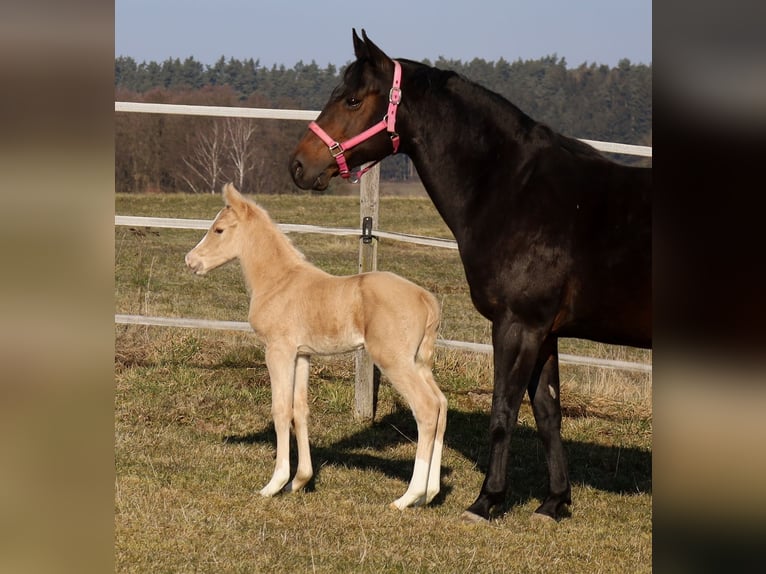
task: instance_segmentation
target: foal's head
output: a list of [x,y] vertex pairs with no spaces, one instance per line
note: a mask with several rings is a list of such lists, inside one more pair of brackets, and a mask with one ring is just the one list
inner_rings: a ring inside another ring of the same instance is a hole
[[195,274],[202,275],[239,256],[241,251],[240,223],[246,215],[248,206],[246,201],[232,184],[226,184],[223,189],[223,195],[225,206],[217,215],[210,228],[202,239],[185,257],[185,261]]
[[[343,143],[356,136],[383,119],[387,112],[394,68],[394,62],[368,39],[363,29],[361,40],[354,29],[353,39],[356,61],[348,66],[341,82],[334,90],[315,123],[335,142]],[[289,160],[290,173],[296,184],[303,189],[326,190],[332,177],[340,173],[334,154],[315,132],[308,131],[296,148]],[[350,169],[368,162],[379,160],[392,153],[391,137],[383,130],[345,152],[345,157]]]

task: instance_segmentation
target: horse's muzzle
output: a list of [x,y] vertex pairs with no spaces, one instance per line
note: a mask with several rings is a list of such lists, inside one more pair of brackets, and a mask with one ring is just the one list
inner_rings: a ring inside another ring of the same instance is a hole
[[308,170],[296,154],[291,160],[289,166],[290,174],[295,184],[300,188],[305,190],[312,189],[320,191],[324,190],[329,186],[329,182],[333,174],[331,170],[324,170],[315,175]]

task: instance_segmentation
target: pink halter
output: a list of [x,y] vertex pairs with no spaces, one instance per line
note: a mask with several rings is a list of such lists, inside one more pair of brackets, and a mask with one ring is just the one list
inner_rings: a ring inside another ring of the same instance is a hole
[[[351,177],[344,154],[348,150],[385,129],[389,133],[393,147],[393,154],[397,153],[399,145],[399,136],[395,131],[395,126],[397,107],[401,101],[401,67],[399,61],[393,60],[394,66],[394,73],[392,86],[389,92],[389,103],[387,113],[382,120],[366,130],[342,143],[338,143],[331,137],[313,120],[308,127],[327,145],[331,154],[336,160],[341,177],[347,179]],[[374,166],[377,161],[356,173],[353,181],[357,182],[361,176]]]

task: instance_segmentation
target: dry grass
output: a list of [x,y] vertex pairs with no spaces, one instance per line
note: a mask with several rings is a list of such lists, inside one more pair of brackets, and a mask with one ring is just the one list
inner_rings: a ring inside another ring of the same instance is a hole
[[[477,496],[486,469],[491,369],[489,356],[437,350],[435,374],[450,402],[441,494],[433,506],[399,512],[386,507],[405,490],[413,467],[415,424],[409,412],[385,381],[381,386],[375,425],[352,420],[353,360],[345,356],[313,361],[310,387],[312,457],[317,475],[306,492],[263,500],[257,493],[273,472],[275,438],[271,423],[269,382],[261,351],[248,334],[116,325],[115,363],[116,563],[120,572],[466,572],[649,572],[651,568],[652,499],[651,460],[652,425],[651,376],[587,367],[562,366],[563,430],[573,484],[572,516],[555,525],[536,524],[528,519],[547,489],[545,462],[529,406],[525,403],[513,438],[507,511],[487,526],[463,526],[457,517]],[[183,267],[183,254],[197,242],[202,232],[116,229],[116,312],[244,320],[248,303],[237,265],[227,266],[202,279],[190,276]],[[380,267],[395,270],[434,290],[446,305],[442,337],[487,342],[487,323],[471,309],[458,261],[445,251],[385,243],[379,247]],[[258,197],[277,221],[357,226],[357,199],[304,196]],[[220,206],[220,197],[118,196],[117,214],[211,218]],[[441,223],[427,199],[385,197],[380,208],[383,228],[438,236]],[[354,272],[356,265],[356,240],[297,235],[294,239],[313,261],[336,273]],[[640,361],[652,360],[649,352],[565,340],[561,351]],[[397,215],[386,225],[387,213]]]

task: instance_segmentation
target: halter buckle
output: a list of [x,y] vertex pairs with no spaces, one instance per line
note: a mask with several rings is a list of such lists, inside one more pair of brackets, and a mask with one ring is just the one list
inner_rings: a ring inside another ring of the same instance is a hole
[[329,145],[329,150],[333,158],[337,158],[338,156],[343,154],[344,150],[339,142],[334,142],[330,147]]
[[394,105],[398,105],[401,101],[402,93],[401,88],[397,87],[391,87],[389,91],[389,103]]

